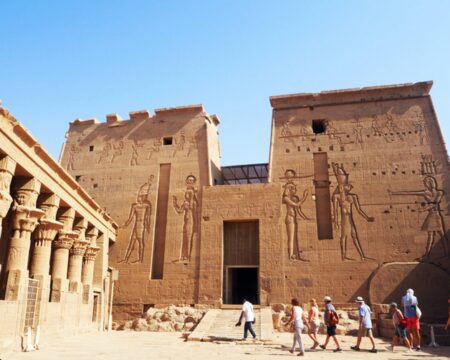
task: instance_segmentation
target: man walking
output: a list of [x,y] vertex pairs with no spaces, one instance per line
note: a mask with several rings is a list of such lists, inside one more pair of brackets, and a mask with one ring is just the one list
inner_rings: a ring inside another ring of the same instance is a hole
[[419,351],[421,350],[420,343],[421,343],[420,332],[420,317],[418,313],[418,301],[416,296],[414,296],[414,289],[408,289],[405,296],[402,297],[402,305],[404,309],[404,314],[406,318],[407,323],[407,327],[409,338],[411,345],[415,345],[414,350]]
[[254,331],[252,326],[255,322],[255,317],[254,313],[253,306],[250,302],[245,299],[243,299],[243,305],[241,313],[238,321],[235,326],[240,326],[243,317],[245,321],[244,326],[244,335],[243,340],[247,340],[248,332],[250,332],[253,337],[254,340],[256,340],[256,335]]
[[369,352],[377,353],[377,351],[372,331],[371,311],[369,306],[365,303],[363,298],[359,296],[356,300],[358,304],[359,310],[359,329],[358,334],[357,341],[356,345],[350,348],[355,351],[360,351],[360,346],[362,339],[362,337],[367,336],[370,340],[372,344],[372,348]]
[[339,342],[336,336],[336,330],[339,319],[335,309],[331,302],[332,302],[331,296],[325,296],[324,299],[325,306],[324,319],[325,324],[327,328],[327,334],[326,339],[324,344],[319,346],[325,351],[331,336],[336,345],[334,352],[342,352]]

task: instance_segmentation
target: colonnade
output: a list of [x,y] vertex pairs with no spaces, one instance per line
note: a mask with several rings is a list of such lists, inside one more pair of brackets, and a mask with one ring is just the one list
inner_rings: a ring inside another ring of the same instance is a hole
[[[0,155],[0,235],[2,231],[2,225],[7,225],[11,230],[4,271],[6,280],[3,285],[5,300],[13,301],[19,299],[21,290],[26,286],[28,278],[40,279],[40,288],[51,285],[51,301],[60,301],[62,293],[66,291],[77,293],[83,292],[87,301],[92,290],[94,273],[94,263],[100,248],[96,243],[99,231],[55,194],[50,193],[48,189],[44,189],[40,181],[33,177],[22,175],[15,177],[16,162],[7,155]],[[5,218],[9,219],[7,224],[3,224]]]

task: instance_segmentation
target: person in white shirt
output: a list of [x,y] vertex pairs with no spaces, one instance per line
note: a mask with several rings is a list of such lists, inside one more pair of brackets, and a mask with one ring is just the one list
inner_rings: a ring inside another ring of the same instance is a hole
[[304,356],[304,346],[301,334],[304,327],[304,321],[307,321],[305,317],[304,312],[302,308],[299,304],[299,300],[295,298],[291,300],[292,308],[291,318],[286,324],[294,323],[294,336],[292,349],[289,351],[294,354],[296,343],[300,344],[299,345],[300,351],[298,356]]
[[240,326],[241,324],[243,317],[245,321],[244,326],[244,335],[243,340],[247,340],[248,332],[250,332],[253,337],[253,339],[256,339],[256,335],[254,331],[252,326],[255,322],[255,317],[254,313],[253,306],[250,302],[245,299],[243,299],[243,305],[241,313],[238,321],[235,326]]

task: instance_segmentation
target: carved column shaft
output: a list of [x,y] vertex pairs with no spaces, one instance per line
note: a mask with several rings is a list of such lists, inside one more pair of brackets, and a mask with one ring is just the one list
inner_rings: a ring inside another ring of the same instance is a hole
[[49,275],[51,251],[51,245],[58,231],[63,228],[63,223],[59,222],[55,220],[60,198],[53,194],[44,194],[42,202],[40,206],[45,213],[45,217],[41,219],[40,223],[37,228],[35,235],[35,242],[33,250],[31,268],[31,276],[42,275]]
[[13,228],[13,237],[11,238],[6,267],[6,271],[15,270],[27,271],[30,244],[30,237],[36,226],[39,220],[45,213],[41,210],[36,208],[36,202],[40,189],[41,183],[37,180],[33,178],[24,180],[19,183],[15,193],[14,203],[12,209],[14,213],[12,222]]

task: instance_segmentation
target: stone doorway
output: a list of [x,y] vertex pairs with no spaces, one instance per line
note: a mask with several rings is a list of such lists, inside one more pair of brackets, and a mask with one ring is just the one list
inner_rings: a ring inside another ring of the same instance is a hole
[[224,258],[223,291],[223,300],[224,304],[241,304],[243,297],[255,304],[259,304],[259,221],[255,220],[247,221],[224,221]]
[[244,298],[254,304],[259,304],[258,279],[258,267],[227,267],[225,304],[241,304]]

